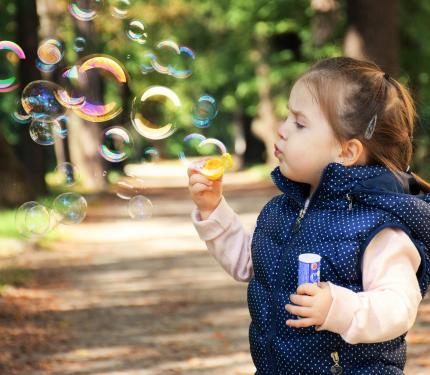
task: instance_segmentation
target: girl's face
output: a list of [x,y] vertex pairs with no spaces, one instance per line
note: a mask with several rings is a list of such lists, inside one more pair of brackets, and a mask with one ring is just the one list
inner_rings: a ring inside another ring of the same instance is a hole
[[340,156],[342,151],[340,143],[336,140],[333,130],[325,118],[318,104],[304,83],[299,80],[294,86],[290,94],[289,103],[289,114],[287,119],[278,129],[279,140],[275,143],[275,155],[279,160],[281,173],[286,177],[297,182],[307,183],[311,185],[311,195],[318,184],[323,170],[330,162],[341,162]]

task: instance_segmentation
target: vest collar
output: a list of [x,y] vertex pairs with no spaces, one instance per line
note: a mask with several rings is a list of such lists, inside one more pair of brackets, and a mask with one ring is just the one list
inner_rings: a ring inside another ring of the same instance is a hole
[[[379,164],[369,165],[362,165],[347,167],[339,163],[330,163],[323,169],[319,184],[312,197],[312,201],[331,200],[342,197],[351,192],[369,191],[382,193],[389,192],[413,194],[417,194],[416,187],[416,181],[412,175],[405,173],[400,173],[400,182],[389,169],[384,166]],[[274,182],[277,187],[301,206],[303,205],[310,192],[310,185],[305,183],[296,182],[282,175],[279,166],[272,171],[271,175]]]

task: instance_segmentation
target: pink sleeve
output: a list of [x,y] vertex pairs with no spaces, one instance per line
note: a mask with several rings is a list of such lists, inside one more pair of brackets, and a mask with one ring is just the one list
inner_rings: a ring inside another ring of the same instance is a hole
[[329,283],[333,300],[325,321],[317,330],[327,330],[340,334],[343,339],[350,344],[382,342],[393,339],[407,332],[413,325],[415,321],[419,304],[422,299],[416,273],[419,267],[421,260],[419,252],[407,234],[398,228],[384,228],[370,242],[365,251],[362,264],[363,276],[363,292],[356,293],[346,288]]
[[219,205],[206,220],[202,220],[197,209],[193,210],[191,216],[194,225],[201,239],[205,241],[210,254],[214,257],[227,273],[231,275],[236,281],[249,281],[253,275],[253,268],[251,256],[251,247],[252,235],[247,234],[238,216],[227,203],[223,197]]

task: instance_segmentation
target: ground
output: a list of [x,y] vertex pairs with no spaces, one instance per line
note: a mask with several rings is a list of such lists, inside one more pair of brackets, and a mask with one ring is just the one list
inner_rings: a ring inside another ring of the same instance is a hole
[[[0,261],[0,266],[23,268],[33,271],[30,281],[21,286],[3,289],[0,306],[0,374],[92,374],[163,375],[167,374],[206,375],[252,375],[254,370],[249,352],[248,335],[249,316],[246,301],[246,284],[237,282],[227,275],[208,253],[203,242],[199,240],[192,226],[189,215],[193,206],[185,189],[164,189],[149,194],[154,206],[154,218],[144,222],[133,221],[127,216],[126,201],[112,196],[89,199],[89,215],[81,225],[59,228],[68,239],[54,244],[52,249],[35,249]],[[430,299],[426,298],[421,305],[416,324],[408,335],[408,359],[406,375],[430,374]],[[251,230],[258,212],[269,198],[276,193],[271,184],[250,186],[247,190],[228,189],[226,197],[235,210],[239,213],[246,228]]]

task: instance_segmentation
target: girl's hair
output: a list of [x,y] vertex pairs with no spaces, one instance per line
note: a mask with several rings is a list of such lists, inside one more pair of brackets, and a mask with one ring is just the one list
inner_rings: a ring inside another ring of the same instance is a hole
[[[299,80],[305,83],[318,102],[326,118],[332,127],[337,139],[343,141],[355,138],[361,141],[367,152],[368,159],[366,164],[381,164],[385,166],[397,176],[401,172],[406,171],[411,161],[413,149],[413,134],[414,126],[417,115],[413,99],[407,88],[397,81],[383,72],[376,64],[346,57],[336,57],[322,60],[313,65]],[[417,175],[413,174],[423,192],[430,192],[430,184]],[[376,125],[372,136],[366,138],[365,133],[370,123],[375,120],[376,114]]]

